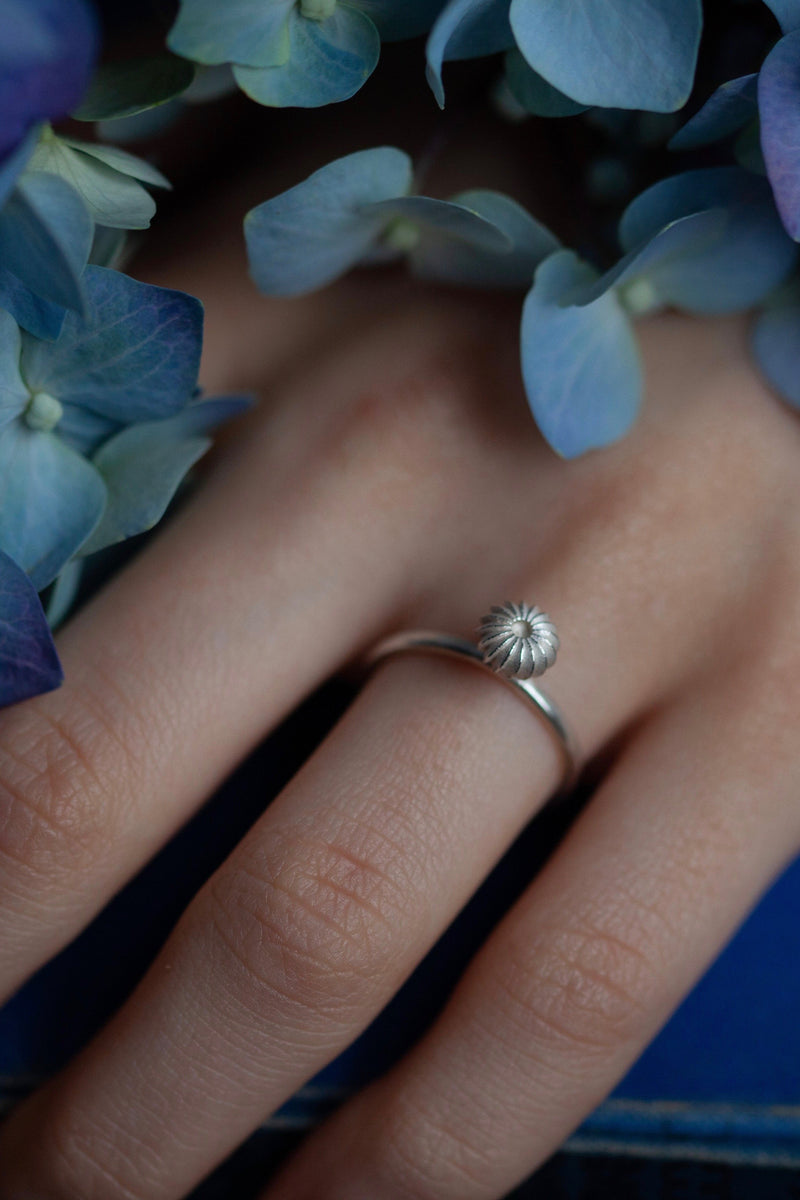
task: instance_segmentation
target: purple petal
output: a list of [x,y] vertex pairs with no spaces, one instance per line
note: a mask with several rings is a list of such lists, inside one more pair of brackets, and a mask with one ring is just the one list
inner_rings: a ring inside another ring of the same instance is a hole
[[18,144],[30,127],[42,120],[53,120],[66,116],[79,102],[88,84],[98,49],[98,30],[93,10],[87,0],[0,0],[0,28],[2,39],[0,50],[0,160]]
[[63,682],[63,673],[48,624],[37,593],[27,576],[9,556],[0,551],[0,708],[57,688]]
[[778,208],[787,231],[794,240],[800,240],[800,29],[781,39],[769,54],[760,72],[758,94],[761,123],[762,148],[769,178]]

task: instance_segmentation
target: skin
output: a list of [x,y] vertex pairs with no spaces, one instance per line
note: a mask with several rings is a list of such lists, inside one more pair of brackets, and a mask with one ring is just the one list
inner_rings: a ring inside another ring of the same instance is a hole
[[[622,444],[565,463],[538,436],[521,389],[515,344],[517,301],[419,288],[393,272],[360,273],[318,296],[290,304],[257,299],[224,232],[202,262],[173,259],[146,277],[195,291],[208,303],[207,387],[257,386],[264,401],[224,436],[195,495],[150,545],[65,627],[58,640],[67,678],[61,690],[14,707],[0,717],[0,989],[5,996],[78,933],[280,719],[317,685],[393,629],[419,625],[471,635],[478,615],[506,596],[538,603],[557,621],[563,646],[545,687],[575,725],[587,762],[603,763],[592,799],[548,863],[479,950],[434,1026],[392,1070],[342,1106],[265,1187],[264,1200],[497,1200],[538,1166],[622,1076],[800,844],[800,760],[795,729],[800,702],[800,517],[795,503],[800,423],[762,383],[748,357],[745,320],[662,315],[641,324],[648,393],[638,425]],[[0,1200],[179,1200],[299,1086],[346,1047],[388,1001],[558,783],[558,755],[547,729],[508,691],[466,665],[422,656],[391,659],[372,674],[344,718],[194,899],[129,1001],[81,1055],[12,1114],[0,1133]]]

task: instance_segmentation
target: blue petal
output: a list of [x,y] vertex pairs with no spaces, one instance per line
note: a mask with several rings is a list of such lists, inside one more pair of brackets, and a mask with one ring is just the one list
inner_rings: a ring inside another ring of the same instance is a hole
[[[796,248],[787,236],[776,213],[766,181],[736,167],[703,168],[659,182],[636,199],[624,213],[620,227],[620,239],[625,250],[632,246],[634,253],[675,219],[680,225],[668,235],[678,240],[682,230],[688,241],[682,252],[677,240],[671,243],[669,255],[651,275],[661,300],[695,313],[724,313],[744,310],[759,302],[786,278],[797,258]],[[724,210],[724,225],[705,245],[692,242],[698,226],[679,219],[706,209]]]
[[363,205],[362,214],[369,219],[376,215],[384,226],[393,219],[400,219],[439,232],[447,237],[461,239],[469,245],[495,253],[509,253],[512,247],[511,239],[490,220],[462,204],[423,196],[402,196]]
[[717,89],[695,115],[673,136],[668,144],[671,150],[684,151],[707,145],[729,136],[737,131],[757,114],[757,99],[758,77],[755,73],[726,82]]
[[62,403],[64,413],[58,423],[58,435],[65,443],[85,456],[89,456],[107,439],[122,428],[120,422],[98,414],[89,409],[68,403]]
[[568,459],[616,441],[630,429],[641,405],[642,373],[638,350],[631,324],[612,291],[584,307],[562,307],[562,297],[594,274],[569,251],[559,251],[541,263],[524,306],[521,333],[522,371],[529,403],[540,430],[554,449]]
[[22,375],[32,389],[49,393],[64,402],[86,407],[104,416],[125,423],[171,415],[187,404],[196,384],[202,340],[202,304],[187,294],[139,282],[107,268],[89,266],[84,273],[89,302],[86,320],[69,313],[57,343],[45,343],[23,336]]
[[5,427],[0,434],[0,548],[8,554],[26,571],[35,587],[40,590],[50,583],[91,533],[102,515],[106,494],[100,475],[88,461],[64,444],[54,434],[32,431],[20,420]]
[[[89,152],[84,152],[80,143],[69,144],[67,140],[51,135],[40,142],[31,162],[30,169],[58,176],[66,181],[80,196],[93,221],[103,227],[130,229],[147,229],[156,209],[155,201],[142,185],[127,172],[120,171],[102,161]],[[23,186],[27,178],[27,174],[22,180]]]
[[0,266],[0,307],[9,311],[20,326],[38,338],[46,340],[53,340],[59,336],[67,311],[62,307],[35,295],[11,272]]
[[800,240],[800,28],[781,40],[768,55],[760,72],[758,93],[761,122],[761,140],[767,171],[781,216],[788,232],[796,240]]
[[245,412],[252,408],[256,399],[250,394],[230,394],[232,395],[198,399],[193,401],[177,415],[169,419],[170,429],[185,436],[206,434],[214,430],[220,425]]
[[445,230],[424,229],[421,238],[409,255],[414,274],[423,278],[469,286],[496,288],[529,287],[539,262],[559,248],[558,240],[520,205],[502,194],[486,190],[472,190],[453,197],[451,202],[483,217],[508,238],[507,248],[495,250],[488,246],[481,247],[466,239],[447,236]]
[[7,555],[0,551],[0,707],[4,707],[57,688],[63,681],[63,673],[48,624],[35,588],[20,567]]
[[573,0],[568,4],[541,3],[537,0],[511,0],[510,19],[518,47],[531,67],[562,92],[582,104],[672,113],[686,102],[692,87],[702,24],[701,0],[601,0]]
[[554,118],[576,115],[587,110],[586,106],[578,103],[555,88],[538,73],[532,69],[518,50],[511,50],[505,57],[505,81],[515,100],[529,114]]
[[0,161],[0,206],[2,206],[12,189],[18,177],[26,166],[38,143],[40,132],[40,127],[34,127],[20,143],[15,150]]
[[236,81],[245,93],[260,104],[276,107],[315,107],[346,100],[358,91],[375,69],[380,55],[380,35],[369,17],[349,5],[339,3],[331,16],[321,21],[306,18],[296,9],[292,10],[289,20],[290,47],[288,60],[281,66],[259,68],[235,65],[233,71]]
[[800,409],[800,305],[794,304],[767,309],[759,317],[754,326],[752,337],[753,350],[761,368],[768,381],[789,403]]
[[0,213],[0,265],[12,273],[35,294],[60,306],[83,312],[85,300],[81,275],[89,255],[93,231],[92,221],[80,196],[66,181],[47,172],[25,173]]
[[54,581],[47,598],[46,617],[51,630],[55,630],[65,619],[77,597],[85,564],[82,559],[72,559],[62,570]]
[[203,64],[237,63],[257,67],[272,67],[286,62],[289,54],[288,20],[296,0],[221,0],[181,0],[179,15],[167,38],[168,47],[177,54]]
[[778,20],[785,34],[800,29],[800,0],[764,0]]
[[403,195],[412,185],[412,163],[405,153],[391,147],[380,147],[345,156],[321,168],[300,184],[252,209],[245,218],[245,231],[251,274],[258,288],[266,295],[300,295],[329,283],[355,265],[379,237],[387,220],[381,214],[366,218],[361,209],[370,203]]
[[249,397],[233,396],[213,399],[192,404],[172,418],[130,426],[106,442],[94,456],[93,463],[105,481],[108,493],[108,499],[102,520],[80,553],[88,554],[151,528],[160,520],[187,471],[213,443],[207,431],[249,407],[252,402]]
[[444,107],[444,89],[442,81],[442,64],[447,60],[475,58],[509,49],[515,44],[509,21],[509,0],[450,0],[436,20],[427,43],[426,49],[428,82],[440,107]]
[[[683,271],[694,279],[695,264],[701,263],[700,270],[707,271],[707,256],[716,253],[729,228],[730,212],[721,207],[690,214],[668,224],[649,241],[631,251],[606,273],[593,281],[578,285],[568,296],[569,303],[583,305],[593,301],[613,287],[620,289],[633,282],[646,280],[650,294],[647,309],[680,302],[672,293],[685,291]],[[727,296],[727,287],[722,294]]]
[[32,126],[43,120],[53,120],[67,115],[80,99],[88,84],[98,47],[98,30],[92,7],[86,0],[3,0],[0,4],[0,28],[2,32],[2,49],[0,53],[0,158],[15,146]]
[[738,167],[728,166],[696,169],[668,177],[651,186],[634,199],[624,212],[619,225],[619,238],[624,251],[636,248],[654,236],[670,222],[704,209],[721,206],[726,207],[741,203],[762,203],[769,197],[765,182]]
[[443,6],[444,0],[357,0],[357,7],[372,20],[379,32],[382,41],[392,41],[415,37],[427,32],[431,27]]
[[20,374],[21,335],[17,324],[9,313],[0,309],[0,429],[23,411],[30,397]]

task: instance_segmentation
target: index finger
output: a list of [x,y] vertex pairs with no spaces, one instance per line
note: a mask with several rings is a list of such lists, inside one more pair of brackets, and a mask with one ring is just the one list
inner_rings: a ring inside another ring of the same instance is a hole
[[[67,680],[62,689],[9,709],[0,719],[0,990],[6,994],[79,931],[131,875],[161,846],[234,766],[301,698],[383,629],[389,615],[446,549],[457,515],[436,524],[429,519],[447,485],[444,471],[409,489],[423,431],[402,434],[392,407],[393,388],[405,389],[410,372],[422,388],[429,386],[432,361],[451,332],[440,313],[421,330],[416,313],[375,334],[371,343],[313,369],[269,420],[254,413],[223,452],[196,496],[153,543],[68,624],[58,640]],[[360,396],[394,370],[397,383],[383,381],[381,399],[366,410]],[[314,412],[314,433],[302,415]]]

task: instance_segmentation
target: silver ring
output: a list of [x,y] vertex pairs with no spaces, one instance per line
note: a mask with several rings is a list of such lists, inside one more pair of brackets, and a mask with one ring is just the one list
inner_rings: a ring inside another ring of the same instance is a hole
[[367,655],[365,665],[369,668],[388,656],[400,653],[423,652],[459,658],[486,671],[511,688],[543,717],[556,738],[562,761],[562,778],[559,791],[563,793],[573,785],[579,773],[581,756],[577,739],[555,703],[531,681],[545,672],[555,661],[559,645],[558,633],[548,615],[535,606],[507,602],[491,609],[482,619],[478,628],[479,639],[477,644],[447,633],[423,630],[408,630],[391,635],[378,642]]

